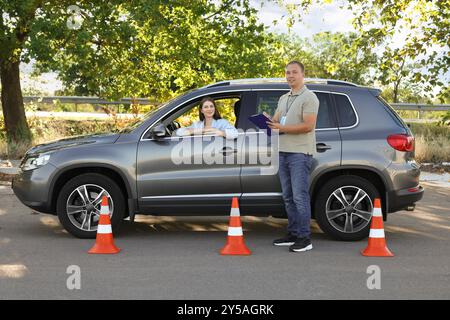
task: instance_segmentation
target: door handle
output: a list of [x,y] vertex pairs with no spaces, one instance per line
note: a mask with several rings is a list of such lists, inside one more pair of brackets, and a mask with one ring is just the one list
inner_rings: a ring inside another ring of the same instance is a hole
[[324,143],[317,143],[316,146],[316,150],[321,153],[326,151],[332,148],[331,146]]
[[221,149],[221,152],[223,155],[231,153],[237,153],[237,149],[236,149],[229,147],[225,147]]

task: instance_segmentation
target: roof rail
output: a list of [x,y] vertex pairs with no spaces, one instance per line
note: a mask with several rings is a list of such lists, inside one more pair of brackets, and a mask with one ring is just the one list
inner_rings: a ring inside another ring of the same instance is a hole
[[[262,83],[286,83],[286,78],[246,78],[244,79],[240,79],[220,81],[210,85],[206,86],[208,88],[221,86],[225,86],[233,84],[239,84]],[[316,78],[305,78],[305,83],[320,83],[334,85],[340,85],[353,86],[357,87],[359,85],[346,81],[330,79]]]

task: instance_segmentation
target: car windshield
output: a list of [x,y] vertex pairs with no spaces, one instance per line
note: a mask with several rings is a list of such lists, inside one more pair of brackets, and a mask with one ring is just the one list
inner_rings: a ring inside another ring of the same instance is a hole
[[128,133],[138,127],[150,117],[159,110],[164,107],[171,103],[181,99],[185,96],[190,93],[199,90],[196,88],[194,88],[187,91],[182,94],[178,95],[166,102],[158,106],[151,110],[143,116],[139,117],[129,125],[123,129],[118,132],[120,133]]
[[159,106],[158,106],[147,113],[145,115],[137,117],[135,120],[126,127],[121,130],[120,129],[120,133],[128,133],[135,129],[136,128],[142,123],[146,120],[157,111],[164,106],[166,105],[164,104]]
[[124,129],[120,130],[120,133],[128,133],[138,127],[150,117],[159,110],[167,105],[183,96],[184,95],[179,95],[181,96],[177,96],[162,104],[149,111],[149,112],[142,116],[140,116],[134,121],[126,127]]

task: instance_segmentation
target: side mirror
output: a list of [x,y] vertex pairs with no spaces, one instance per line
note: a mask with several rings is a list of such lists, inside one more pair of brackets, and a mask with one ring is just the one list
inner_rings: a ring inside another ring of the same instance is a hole
[[157,138],[161,138],[166,136],[166,129],[164,125],[164,124],[161,123],[157,125],[151,130],[151,136]]

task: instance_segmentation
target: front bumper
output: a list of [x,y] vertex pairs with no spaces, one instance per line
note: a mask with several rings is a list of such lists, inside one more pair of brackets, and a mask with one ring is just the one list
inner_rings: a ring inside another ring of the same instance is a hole
[[22,203],[34,210],[45,213],[52,213],[52,209],[49,192],[50,188],[50,183],[56,171],[56,167],[49,163],[32,171],[21,171],[13,178],[12,185],[13,192]]

